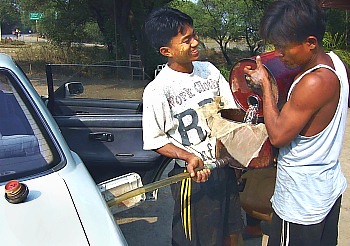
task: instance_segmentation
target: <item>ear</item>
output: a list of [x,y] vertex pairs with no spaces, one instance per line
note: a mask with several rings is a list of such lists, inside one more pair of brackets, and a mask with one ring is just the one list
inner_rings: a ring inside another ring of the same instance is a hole
[[159,50],[161,55],[162,54],[164,56],[168,57],[172,57],[172,55],[171,48],[166,46],[164,46],[165,47],[161,47]]
[[314,36],[309,36],[305,39],[307,40],[305,41],[307,45],[308,45],[310,50],[314,50],[318,45],[318,39]]

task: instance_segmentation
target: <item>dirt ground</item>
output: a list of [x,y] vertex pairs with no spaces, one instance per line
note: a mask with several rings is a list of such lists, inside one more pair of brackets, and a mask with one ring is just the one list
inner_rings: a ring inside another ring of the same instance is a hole
[[[173,204],[169,187],[164,187],[159,190],[157,201],[147,202],[144,203],[139,206],[123,212],[115,216],[117,222],[120,226],[130,246],[157,245],[164,246],[171,245],[171,224]],[[340,218],[339,225],[339,235],[338,246],[346,246],[350,245],[350,235],[349,231],[350,223],[350,187],[348,187],[343,196]],[[347,116],[347,126],[344,144],[340,159],[341,163],[342,169],[347,179],[348,185],[350,184],[350,110]],[[244,246],[258,246],[262,245],[262,238],[257,239],[252,239],[244,241]],[[168,169],[169,171],[171,168],[171,164]]]
[[343,144],[343,148],[340,159],[343,172],[347,179],[348,187],[343,196],[340,216],[339,229],[339,246],[346,246],[350,245],[350,236],[349,232],[350,224],[350,112],[348,112],[347,119],[347,125],[345,139]]

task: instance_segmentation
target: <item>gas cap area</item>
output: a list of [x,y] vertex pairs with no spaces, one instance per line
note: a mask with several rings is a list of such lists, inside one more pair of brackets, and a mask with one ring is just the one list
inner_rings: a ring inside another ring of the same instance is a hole
[[[254,57],[241,59],[231,68],[229,82],[233,96],[239,107],[246,112],[254,101],[258,101],[258,106],[257,115],[259,118],[263,118],[263,107],[262,102],[263,94],[260,86],[251,83],[249,76],[244,73],[244,67],[249,66],[254,70],[256,67],[255,55]],[[277,55],[276,57],[274,51],[264,53],[260,54],[261,60],[264,66],[268,72],[272,87],[272,91],[278,108],[281,109],[287,100],[288,92],[295,78],[300,71],[300,67],[290,68],[285,65]]]
[[8,182],[7,182],[5,186],[5,199],[10,203],[16,204],[25,201],[29,193],[29,191],[28,187],[24,183],[20,183],[20,182],[16,180],[12,180]]
[[[251,83],[249,79],[247,74],[244,73],[244,68],[249,65],[252,69],[256,69],[256,64],[255,60],[250,58],[245,58],[247,59],[242,59],[233,66],[230,73],[230,80],[229,80],[231,88],[232,93],[234,97],[240,108],[247,112],[248,108],[253,105],[257,107],[256,113],[258,117],[263,117],[262,97],[263,95],[261,87]],[[268,72],[272,87],[273,94],[276,100],[276,104],[278,101],[278,88],[277,83],[274,77],[267,67],[264,65]]]

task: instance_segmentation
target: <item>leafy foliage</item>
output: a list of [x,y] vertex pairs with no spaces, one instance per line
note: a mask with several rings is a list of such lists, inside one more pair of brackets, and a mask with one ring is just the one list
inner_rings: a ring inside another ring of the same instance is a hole
[[[143,30],[144,19],[150,11],[161,6],[168,5],[177,8],[190,15],[194,20],[194,24],[200,38],[209,38],[216,41],[222,59],[229,68],[235,60],[233,52],[239,55],[238,51],[232,49],[232,44],[238,42],[244,45],[243,49],[249,51],[249,57],[269,48],[263,47],[259,33],[259,22],[265,8],[272,0],[146,0],[23,0],[0,0],[0,19],[3,29],[10,29],[16,27],[30,26],[46,36],[50,42],[65,50],[71,48],[72,44],[84,42],[102,43],[108,45],[108,51],[105,59],[128,59],[129,54],[141,54],[146,71],[150,73],[157,66],[165,61],[151,47],[145,37]],[[335,9],[327,9],[327,30],[330,35],[326,34],[324,42],[327,49],[348,49],[347,43],[349,20],[347,11]],[[44,13],[44,19],[39,21],[28,20],[31,12]]]
[[345,50],[333,50],[341,59],[342,61],[346,63],[349,68],[350,66],[350,52],[349,52]]
[[7,32],[7,33],[11,32],[11,29],[15,27],[21,27],[21,25],[20,12],[15,0],[1,0],[0,3],[0,24],[3,32]]
[[343,33],[348,34],[349,32],[347,29],[349,28],[350,20],[349,16],[349,11],[347,11],[340,9],[327,9],[325,10],[326,16],[326,31],[333,35],[337,33],[341,34]]
[[246,41],[249,50],[251,55],[255,55],[259,52],[261,52],[262,45],[262,41],[259,32],[259,24],[262,17],[265,9],[272,0],[245,0],[240,4],[245,6],[240,8],[241,17],[240,20],[241,25],[244,29],[244,33],[243,35]]
[[261,46],[261,39],[258,33],[258,28],[260,19],[266,6],[271,1],[267,0],[237,0],[233,1],[221,0],[199,0],[195,3],[189,1],[173,0],[170,6],[177,8],[191,16],[194,20],[194,25],[200,36],[208,37],[216,41],[228,65],[233,65],[228,53],[230,42],[245,40],[251,55],[255,55],[259,50]]
[[333,36],[330,32],[326,32],[324,37],[322,41],[325,51],[334,51],[349,67],[350,65],[350,53],[347,49],[347,42],[345,34],[343,32],[342,34],[336,33]]
[[346,38],[344,32],[343,34],[335,33],[332,37],[332,35],[330,32],[326,32],[324,37],[322,41],[324,46],[325,50],[344,49],[346,48]]

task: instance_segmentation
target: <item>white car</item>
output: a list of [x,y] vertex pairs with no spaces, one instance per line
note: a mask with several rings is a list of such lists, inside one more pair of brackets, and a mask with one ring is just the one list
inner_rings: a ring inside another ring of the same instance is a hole
[[65,245],[102,245],[128,245],[101,193],[100,187],[96,185],[79,156],[69,149],[57,125],[40,96],[37,93],[26,76],[8,55],[0,54],[0,184],[1,188],[0,205],[0,245]]

